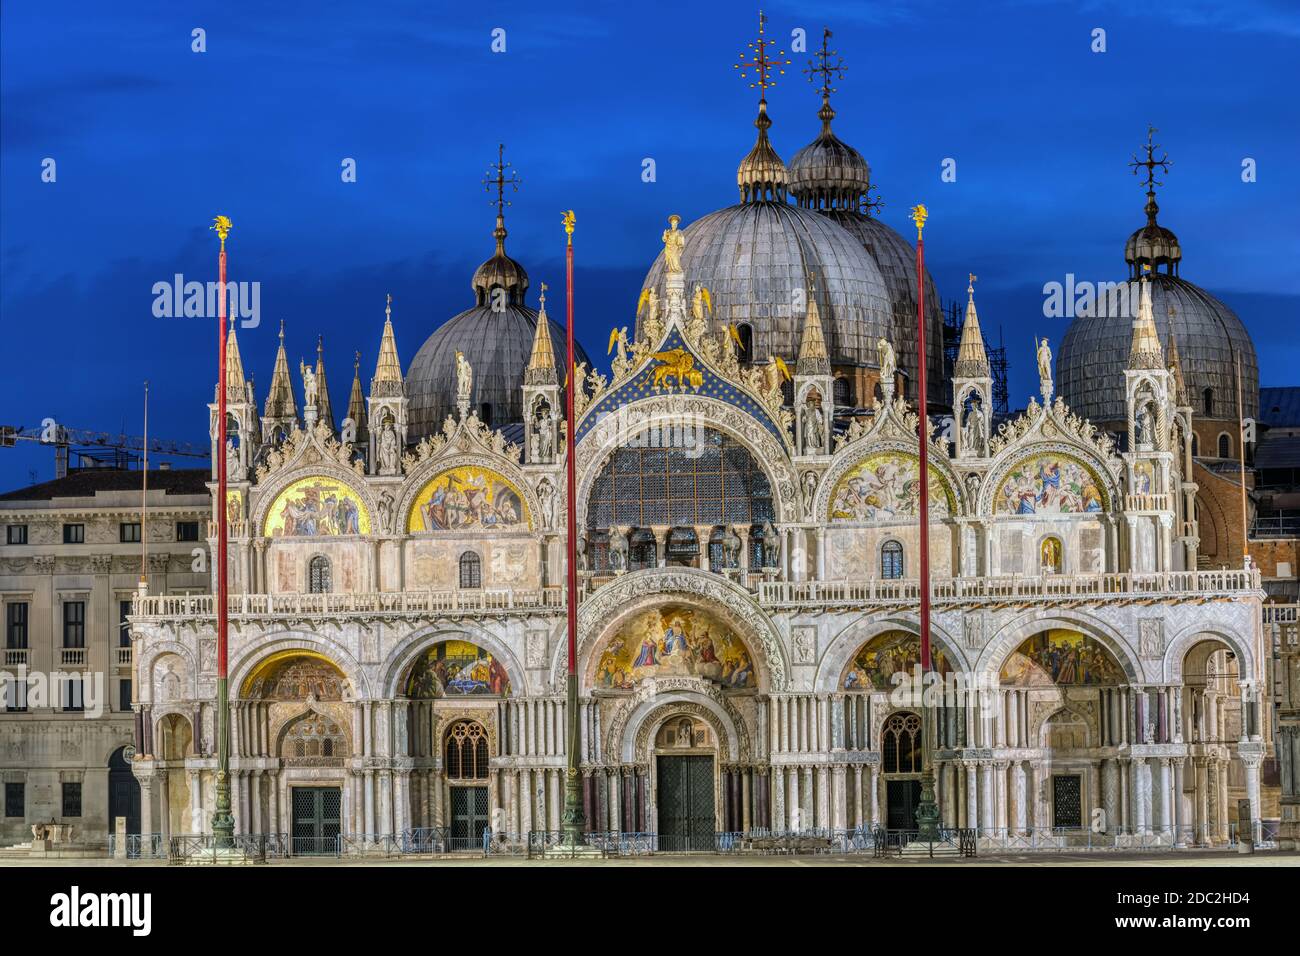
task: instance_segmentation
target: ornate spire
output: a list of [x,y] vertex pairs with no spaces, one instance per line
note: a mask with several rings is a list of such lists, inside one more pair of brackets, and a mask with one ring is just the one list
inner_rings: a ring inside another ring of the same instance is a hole
[[830,375],[830,364],[823,333],[815,287],[815,277],[810,271],[806,293],[807,308],[800,343],[800,347],[796,365],[796,374],[803,376]]
[[742,203],[766,201],[785,201],[787,174],[784,164],[770,143],[767,132],[772,123],[767,114],[766,90],[777,83],[772,71],[780,75],[784,74],[783,66],[790,63],[783,50],[777,50],[777,58],[773,58],[768,51],[770,44],[765,35],[766,18],[760,10],[758,38],[747,45],[753,53],[743,53],[735,68],[740,70],[740,77],[751,80],[749,86],[760,90],[758,114],[754,124],[758,130],[757,142],[739,165],[737,174]]
[[1174,275],[1182,254],[1176,234],[1157,223],[1158,207],[1155,190],[1164,183],[1156,179],[1156,170],[1167,174],[1171,164],[1166,151],[1157,159],[1155,151],[1162,148],[1152,140],[1157,128],[1149,125],[1147,142],[1144,147],[1146,158],[1140,161],[1136,153],[1129,164],[1135,176],[1144,169],[1147,200],[1144,209],[1148,222],[1129,238],[1126,248],[1126,260],[1132,268],[1131,276],[1140,276],[1148,266],[1154,267],[1163,264]]
[[271,420],[297,420],[296,402],[284,342],[284,320],[280,322],[279,344],[270,387],[264,409],[264,418]]
[[552,341],[550,336],[549,321],[545,308],[547,286],[543,281],[539,301],[539,308],[529,364],[525,372],[524,383],[528,385],[554,385],[558,382]]
[[1175,387],[1176,403],[1179,407],[1189,406],[1188,395],[1178,350],[1174,322],[1176,311],[1172,305],[1168,308],[1168,332],[1167,336],[1168,348],[1168,366],[1173,378]]
[[323,336],[318,336],[317,362],[315,372],[318,395],[317,401],[318,421],[323,421],[333,432],[334,428],[334,418],[330,400],[323,356]]
[[356,431],[355,443],[359,445],[365,442],[368,437],[366,409],[362,385],[359,374],[360,351],[356,351],[354,358],[354,377],[352,382],[347,411],[347,417],[353,421]]
[[954,376],[962,378],[985,378],[991,376],[990,367],[973,298],[973,284],[977,277],[969,273],[968,292],[968,299],[957,359],[954,366]]
[[1128,363],[1128,369],[1162,369],[1166,368],[1153,314],[1150,290],[1151,283],[1148,275],[1144,274],[1140,284],[1139,301],[1137,315],[1133,323],[1132,341]]
[[246,380],[235,331],[234,320],[232,315],[226,341],[226,367],[227,401],[243,402],[246,398]]
[[402,395],[403,381],[400,363],[397,352],[391,316],[391,293],[386,296],[385,321],[375,373],[371,383],[371,397],[394,397]]

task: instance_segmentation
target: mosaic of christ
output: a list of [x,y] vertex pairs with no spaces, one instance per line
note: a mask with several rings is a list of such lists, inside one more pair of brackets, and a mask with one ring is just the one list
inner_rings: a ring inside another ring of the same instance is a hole
[[505,669],[490,653],[474,644],[465,641],[452,640],[439,643],[432,647],[413,664],[406,685],[406,696],[417,699],[429,699],[448,696],[508,695],[510,687]]
[[1043,686],[1060,685],[1111,685],[1125,682],[1125,678],[1117,662],[1101,644],[1081,633],[1065,629],[1052,629],[1028,639],[1010,656],[1002,668],[1000,678],[1002,684]]
[[610,640],[599,660],[596,676],[596,686],[607,689],[630,689],[643,678],[671,675],[701,677],[732,688],[751,688],[757,686],[752,658],[743,642],[728,627],[706,612],[678,605],[642,612],[622,626]]
[[[858,651],[846,670],[843,682],[844,690],[892,690],[896,685],[893,674],[904,673],[911,676],[921,663],[920,642],[918,635],[902,631],[887,631],[873,638]],[[931,650],[933,670],[941,674],[948,674],[952,670],[942,651],[932,644]]]
[[[884,452],[871,455],[848,471],[838,482],[831,499],[830,515],[831,521],[881,521],[917,516],[920,491],[918,458],[898,452]],[[936,471],[930,468],[929,500],[932,519],[945,517],[951,512],[951,504],[946,487]]]
[[408,532],[479,530],[527,530],[528,515],[520,494],[504,477],[490,470],[471,466],[463,466],[440,473],[425,486],[417,497],[409,517]]
[[325,478],[306,478],[294,483],[282,492],[270,509],[266,521],[266,536],[300,537],[369,534],[369,517],[357,493],[337,480]]

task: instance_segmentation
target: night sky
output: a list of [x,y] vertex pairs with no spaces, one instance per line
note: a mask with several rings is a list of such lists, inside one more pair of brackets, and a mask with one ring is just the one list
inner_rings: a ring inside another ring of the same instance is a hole
[[[481,182],[501,140],[523,183],[507,212],[508,251],[528,268],[532,306],[541,280],[552,286],[551,316],[562,317],[563,208],[576,209],[578,336],[599,355],[612,325],[631,324],[636,297],[669,212],[690,220],[737,201],[734,168],[753,143],[756,96],[732,67],[756,31],[757,7],[738,3],[73,3],[12,0],[0,12],[0,423],[33,425],[48,416],[75,427],[140,433],[142,381],[152,380],[151,435],[204,444],[216,365],[212,322],[153,316],[154,283],[215,278],[217,241],[206,226],[217,212],[231,216],[231,279],[261,282],[261,326],[238,330],[244,359],[264,402],[282,318],[293,368],[324,336],[332,402],[342,416],[357,349],[367,386],[376,356],[388,292],[404,367],[431,330],[472,303],[470,273],[492,250],[493,209]],[[1013,408],[1035,387],[1032,334],[1059,342],[1067,320],[1043,318],[1043,284],[1072,274],[1092,282],[1124,278],[1123,242],[1142,222],[1143,191],[1126,165],[1153,123],[1174,164],[1159,197],[1162,224],[1177,231],[1183,247],[1182,275],[1228,302],[1255,336],[1263,385],[1300,384],[1300,248],[1296,82],[1300,75],[1300,11],[1283,0],[1164,3],[768,3],[769,33],[788,52],[794,28],[806,29],[810,50],[828,25],[848,69],[834,96],[836,134],[865,154],[884,202],[883,219],[911,236],[906,209],[921,200],[931,208],[926,257],[944,299],[964,299],[967,272],[978,274],[977,300],[987,337],[1009,346]],[[810,54],[797,54],[769,98],[773,143],[785,160],[817,135],[819,97],[800,71]],[[53,451],[29,445],[0,450],[0,489],[53,477]],[[957,182],[940,182],[943,159],[957,160]],[[1242,183],[1242,159],[1257,161],[1258,182]],[[1091,53],[1093,28],[1105,29],[1107,53]],[[191,52],[193,28],[205,29],[207,52]],[[357,182],[341,181],[343,159],[356,159]],[[505,29],[506,52],[492,53],[492,29]],[[57,182],[41,182],[44,159],[56,160]],[[642,182],[644,158],[655,159],[657,181]]]

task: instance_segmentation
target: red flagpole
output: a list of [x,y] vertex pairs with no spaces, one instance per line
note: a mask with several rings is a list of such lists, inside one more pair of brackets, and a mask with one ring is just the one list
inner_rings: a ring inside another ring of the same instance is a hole
[[920,594],[921,664],[924,675],[931,670],[930,599],[929,501],[928,486],[928,443],[929,437],[927,399],[927,360],[924,279],[924,245],[921,231],[927,214],[923,205],[918,207],[916,218],[918,231],[917,254],[918,325],[917,330],[918,354],[918,417],[920,425],[919,440],[919,511],[920,517],[919,540],[919,564],[921,583]]

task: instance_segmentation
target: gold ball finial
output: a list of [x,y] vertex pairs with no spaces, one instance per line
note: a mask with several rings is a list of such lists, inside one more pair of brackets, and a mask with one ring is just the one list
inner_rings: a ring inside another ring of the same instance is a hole
[[918,204],[910,209],[910,217],[917,227],[918,239],[922,239],[922,232],[925,224],[929,216],[928,210],[924,204]]

